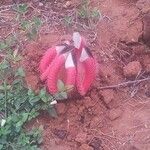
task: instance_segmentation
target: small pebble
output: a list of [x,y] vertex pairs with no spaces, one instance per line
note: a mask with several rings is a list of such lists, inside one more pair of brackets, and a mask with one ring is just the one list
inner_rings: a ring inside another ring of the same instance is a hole
[[43,5],[43,3],[39,2],[39,6],[42,7]]
[[67,136],[67,131],[66,130],[54,129],[53,133],[59,138],[62,140]]
[[127,77],[137,76],[139,72],[140,73],[142,69],[142,67],[139,61],[133,61],[129,63],[123,68],[124,75]]
[[89,144],[89,146],[93,147],[94,149],[95,150],[103,150],[102,143],[102,142],[98,137],[94,137]]
[[71,1],[67,1],[63,6],[65,8],[67,8],[71,6],[72,4],[72,2]]

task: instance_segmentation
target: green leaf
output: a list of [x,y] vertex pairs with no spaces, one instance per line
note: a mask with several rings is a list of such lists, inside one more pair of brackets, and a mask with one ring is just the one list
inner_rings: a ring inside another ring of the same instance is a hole
[[84,5],[82,6],[81,7],[78,11],[78,16],[83,19],[85,19],[89,17],[89,15],[88,11],[89,11],[87,7],[87,6]]
[[69,85],[65,86],[65,91],[68,92],[72,91],[74,88],[74,86],[72,85]]
[[60,92],[65,90],[65,86],[63,82],[60,80],[58,80],[57,85],[58,89]]
[[29,98],[32,97],[36,96],[35,95],[34,91],[32,89],[28,89],[28,94]]
[[66,98],[68,97],[66,92],[61,92],[60,94],[64,99],[68,99]]
[[8,46],[9,47],[15,44],[16,42],[16,37],[11,35],[12,36],[7,37],[7,39],[5,41]]
[[19,101],[21,100],[16,100],[14,103],[16,110],[18,110],[20,106],[20,105],[23,103]]
[[29,21],[24,20],[21,24],[21,28],[26,31],[27,29],[28,31],[31,27],[31,25]]
[[28,117],[29,113],[23,113],[22,116],[22,122],[26,122]]
[[28,10],[28,5],[26,4],[19,4],[17,7],[17,11],[22,14],[26,13]]
[[51,116],[55,118],[59,117],[58,116],[55,108],[53,107],[49,107],[48,112],[50,115]]
[[30,138],[31,137],[26,136],[23,132],[19,137],[18,139],[18,143],[23,146],[26,146],[24,145],[31,143],[29,142]]
[[8,47],[8,46],[5,42],[1,41],[3,42],[0,42],[0,50],[2,50]]
[[25,73],[22,67],[18,68],[18,69],[15,75],[16,76],[18,76],[25,77]]
[[3,99],[4,98],[4,94],[2,93],[0,93],[0,99]]
[[42,22],[40,18],[38,17],[34,17],[33,20],[35,27],[39,28],[42,24]]
[[23,81],[21,80],[23,79],[16,79],[13,81],[13,85],[17,84]]
[[66,26],[70,26],[73,22],[73,18],[69,16],[65,16],[64,18],[64,22]]
[[34,118],[38,116],[39,114],[35,109],[31,109],[33,110],[29,113],[28,121],[29,121]]
[[9,67],[9,65],[8,61],[4,60],[0,63],[0,70],[3,70]]
[[29,99],[29,103],[33,106],[34,104],[40,100],[41,99],[37,96],[35,97],[33,97]]
[[40,90],[40,95],[39,93],[40,98],[41,98],[46,96],[46,92],[45,88],[44,88]]
[[3,146],[3,145],[0,144],[0,150],[2,150]]
[[81,0],[82,7],[83,5],[87,5],[86,6],[90,3],[90,0]]
[[56,100],[63,100],[68,98],[67,93],[65,92],[61,92],[57,94],[54,95],[56,96],[54,96]]
[[8,90],[12,87],[10,85],[0,85],[0,90]]
[[44,88],[40,90],[39,96],[42,101],[46,103],[47,102],[49,101],[49,98],[46,92],[46,88],[45,90]]
[[27,33],[27,37],[31,40],[34,40],[36,37],[38,32],[36,28],[32,28],[30,32]]
[[102,17],[100,11],[96,8],[94,8],[91,12],[90,16],[93,18],[98,19]]
[[15,126],[16,126],[16,132],[20,132],[21,128],[23,124],[23,123],[24,122],[21,121],[17,122]]
[[[39,101],[40,99],[39,95],[35,94],[32,90],[28,89],[24,86],[22,78],[18,77],[19,76],[23,76],[25,75],[22,68],[18,68],[18,69],[9,67],[9,63],[10,59],[6,58],[7,60],[6,62],[5,60],[0,63],[1,75],[5,73],[6,71],[10,73],[8,77],[8,73],[5,77],[4,80],[1,80],[0,89],[0,142],[0,149],[5,150],[3,149],[25,150],[29,149],[30,150],[37,150],[38,143],[41,143],[40,136],[33,132],[29,135],[27,129],[25,132],[25,123],[31,119],[37,117],[35,116],[39,115],[38,111],[43,107],[43,102]],[[46,97],[45,91],[41,91],[41,96]],[[15,75],[17,76],[15,80],[13,81]],[[48,104],[44,103],[48,106]],[[30,103],[31,101],[32,105]]]

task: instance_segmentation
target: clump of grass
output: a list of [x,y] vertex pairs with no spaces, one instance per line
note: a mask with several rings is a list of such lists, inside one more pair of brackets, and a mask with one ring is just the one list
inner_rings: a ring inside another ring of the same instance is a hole
[[[0,49],[1,55],[2,53],[5,58],[6,59],[14,63],[19,62],[17,61],[21,60],[21,56],[18,52],[18,48],[16,47],[17,41],[16,37],[12,35],[11,34],[8,38],[7,36],[7,39],[1,40],[0,43]],[[15,51],[14,49],[15,46]]]
[[72,26],[73,22],[73,18],[70,16],[65,16],[63,20],[64,20],[64,24],[67,28],[68,27]]
[[25,16],[28,12],[29,11],[29,7],[28,4],[24,3],[25,4],[20,4],[16,5],[13,9],[15,10],[17,14],[16,21],[19,22],[20,28],[25,32],[26,38],[27,36],[29,40],[35,40],[38,34],[39,28],[41,27],[42,23],[41,18],[37,16],[34,16],[31,18],[30,19],[25,17]]
[[80,20],[84,19],[82,20],[88,20],[94,22],[100,21],[98,20],[102,18],[102,16],[99,10],[97,9],[99,8],[94,7],[96,8],[91,8],[89,5],[90,1],[88,0],[82,0],[81,4],[77,10],[77,15]]
[[15,6],[13,9],[18,12],[18,15],[22,15],[23,13],[23,15],[28,12],[28,4],[24,3],[16,5]]
[[38,17],[34,17],[30,20],[22,20],[21,23],[21,29],[25,32],[27,37],[31,40],[37,39],[36,38],[38,34],[38,31],[42,24],[42,22],[40,18]]
[[99,10],[95,7],[96,8],[91,8],[89,4],[90,4],[90,1],[88,0],[82,0],[80,4],[74,11],[74,13],[71,13],[65,16],[64,15],[63,22],[66,27],[77,27],[79,30],[82,26],[82,28],[87,29],[94,29],[94,25],[95,27],[101,18],[102,20],[102,16]]

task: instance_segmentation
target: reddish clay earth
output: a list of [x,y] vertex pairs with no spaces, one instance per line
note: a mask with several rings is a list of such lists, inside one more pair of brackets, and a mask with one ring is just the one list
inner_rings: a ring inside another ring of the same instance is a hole
[[[96,39],[91,43],[90,47],[99,64],[99,70],[97,77],[93,86],[87,95],[82,99],[76,99],[70,98],[69,100],[58,103],[56,107],[58,114],[58,118],[52,119],[46,112],[42,113],[39,117],[31,122],[30,126],[36,126],[43,125],[44,129],[43,134],[43,143],[40,147],[44,150],[150,150],[150,80],[140,83],[136,82],[133,84],[122,87],[117,86],[121,83],[130,80],[147,79],[150,75],[150,0],[91,0],[90,6],[99,8],[99,9],[104,17],[99,23],[95,31],[97,34]],[[23,54],[24,58],[23,65],[26,70],[26,80],[28,85],[38,92],[38,90],[42,85],[39,79],[38,64],[43,53],[51,46],[59,42],[65,38],[69,38],[72,33],[72,30],[65,30],[61,27],[56,30],[52,30],[50,34],[41,34],[37,42],[28,43]],[[118,85],[113,88],[107,89],[100,88],[111,85]],[[83,32],[84,36],[88,37],[88,32]],[[71,3],[73,6],[77,1]]]

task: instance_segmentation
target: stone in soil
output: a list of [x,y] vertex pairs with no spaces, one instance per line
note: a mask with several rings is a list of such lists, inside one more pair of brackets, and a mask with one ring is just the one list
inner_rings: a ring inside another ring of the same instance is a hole
[[146,55],[144,56],[143,57],[143,65],[146,72],[146,73],[150,73],[150,55]]
[[86,141],[87,135],[88,134],[84,132],[80,132],[79,135],[78,133],[75,139],[75,141],[81,143],[85,143]]
[[144,26],[143,35],[143,39],[144,43],[150,47],[150,12],[146,14],[143,19],[143,28]]
[[71,1],[67,1],[63,6],[65,8],[67,8],[71,6],[72,4],[72,2]]
[[63,103],[57,103],[55,107],[58,114],[59,115],[64,114],[66,111],[66,105]]
[[145,93],[146,96],[149,97],[150,97],[150,88],[148,88]]
[[107,104],[109,104],[113,99],[114,101],[115,95],[114,90],[110,89],[106,89],[108,90],[104,90],[100,91],[100,93],[103,97],[104,102]]
[[133,53],[138,55],[141,54],[145,53],[147,51],[147,47],[143,44],[142,45],[138,45],[132,46],[132,51]]
[[95,137],[90,141],[89,146],[90,146],[95,150],[103,150],[102,143],[102,141],[97,137]]
[[108,115],[110,120],[113,120],[111,121],[115,120],[121,116],[123,112],[123,110],[118,107],[119,108],[115,108],[110,110]]
[[67,137],[67,131],[65,130],[58,129],[54,129],[53,134],[54,132],[54,136],[55,135],[60,139],[62,140]]
[[134,77],[138,75],[138,73],[140,73],[142,69],[142,67],[139,61],[133,61],[129,63],[123,68],[124,75],[127,77],[130,77],[134,76]]

